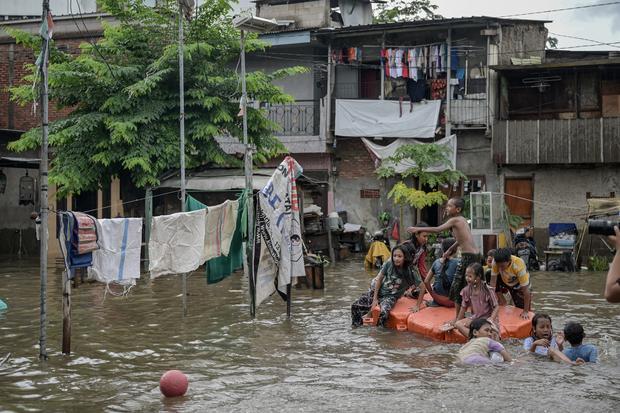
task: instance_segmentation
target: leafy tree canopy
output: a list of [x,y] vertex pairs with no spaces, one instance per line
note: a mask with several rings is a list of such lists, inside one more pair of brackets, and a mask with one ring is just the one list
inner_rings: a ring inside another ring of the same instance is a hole
[[[466,177],[463,173],[453,168],[450,156],[450,148],[434,143],[405,145],[397,149],[394,155],[383,162],[383,166],[377,169],[378,177],[387,178],[399,175],[403,178],[414,177],[418,179],[419,188],[411,188],[402,181],[397,182],[389,192],[388,197],[393,199],[395,203],[408,205],[419,209],[436,204],[440,204],[447,200],[446,196],[437,189],[440,185],[455,183]],[[429,172],[430,167],[445,165],[451,167],[440,172]],[[398,175],[394,166],[403,164],[412,165]],[[428,192],[421,189],[424,185],[434,189]]]
[[[179,90],[177,1],[168,0],[156,8],[145,7],[142,0],[100,0],[101,8],[117,18],[118,24],[104,24],[104,37],[95,44],[83,43],[79,54],[75,56],[61,52],[52,46],[49,70],[50,99],[60,108],[73,108],[69,117],[50,123],[49,141],[54,154],[50,167],[50,182],[56,184],[61,195],[96,189],[112,176],[128,172],[137,188],[156,185],[162,173],[179,165]],[[187,168],[208,164],[239,164],[239,160],[224,153],[216,141],[215,136],[242,136],[242,122],[238,115],[241,90],[238,63],[240,49],[239,32],[234,29],[228,15],[230,8],[228,0],[206,0],[192,21],[184,23],[186,158]],[[249,140],[256,146],[256,162],[262,162],[284,150],[281,144],[273,135],[276,125],[267,119],[263,110],[248,107]],[[271,82],[278,78],[303,72],[304,68],[293,67],[267,74],[260,71],[247,74],[248,99],[275,104],[291,102],[292,98]],[[37,127],[27,132],[18,140],[10,144],[10,149],[17,151],[35,149],[41,145],[41,130]],[[12,90],[12,98],[22,104],[32,104],[33,94],[31,86],[35,80],[37,68],[31,65],[32,74],[25,79],[26,83]],[[12,32],[17,42],[30,47],[37,53],[40,48],[40,38],[19,32]],[[251,35],[246,43],[248,52],[261,50],[266,46]]]
[[437,5],[432,4],[430,0],[398,0],[394,1],[388,1],[382,4],[377,4],[375,11],[375,23],[383,23],[409,21],[425,19],[430,19],[442,17],[435,13],[438,7]]

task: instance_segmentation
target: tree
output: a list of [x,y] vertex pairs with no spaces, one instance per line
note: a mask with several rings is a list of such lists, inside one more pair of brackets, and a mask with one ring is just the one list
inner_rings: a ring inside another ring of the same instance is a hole
[[557,49],[559,41],[557,37],[553,37],[549,36],[546,41],[546,48],[549,49]]
[[438,7],[437,5],[432,4],[430,0],[399,0],[395,1],[390,1],[376,6],[375,15],[375,23],[384,23],[406,21],[411,21],[425,19],[430,19],[442,17],[435,13]]
[[[464,174],[453,167],[450,157],[450,149],[446,146],[434,143],[418,144],[404,145],[397,149],[394,155],[384,160],[383,165],[376,170],[380,178],[387,178],[399,175],[404,179],[415,176],[418,180],[418,188],[408,187],[402,179],[394,185],[388,194],[389,198],[393,199],[396,204],[407,205],[419,209],[436,204],[442,204],[448,198],[438,189],[440,185],[457,183],[461,179],[467,178]],[[429,168],[444,164],[450,168],[439,172],[428,172]],[[411,165],[398,174],[395,165]],[[427,192],[422,189],[425,185],[435,189]]]
[[[157,8],[145,7],[142,0],[101,0],[103,9],[118,19],[118,25],[104,25],[104,37],[97,43],[83,43],[77,57],[53,49],[49,69],[50,98],[60,107],[74,109],[68,117],[50,124],[49,141],[54,153],[50,171],[50,182],[57,184],[60,195],[98,188],[112,176],[127,172],[137,187],[158,185],[158,177],[166,171],[179,166],[179,112],[178,31],[177,4],[176,0],[167,0]],[[186,159],[188,168],[209,164],[240,165],[241,161],[223,152],[214,137],[224,135],[242,137],[242,123],[239,115],[240,79],[235,67],[239,57],[239,33],[234,29],[228,16],[230,6],[228,0],[207,0],[198,10],[194,19],[185,23],[185,91]],[[248,133],[250,141],[255,145],[257,162],[262,162],[282,151],[284,146],[272,135],[277,126],[267,119],[263,110],[249,107],[248,112]],[[271,83],[274,79],[303,72],[303,68],[288,68],[268,74],[258,71],[247,74],[248,99],[275,104],[291,102],[292,98]],[[10,144],[10,149],[20,151],[38,148],[41,132],[37,128],[27,132],[18,140]],[[13,98],[23,104],[31,103],[36,68],[31,66],[32,74],[26,79],[29,83],[12,89]],[[12,32],[17,42],[38,50],[40,40],[24,33]],[[251,35],[246,43],[248,52],[264,49],[264,45]]]

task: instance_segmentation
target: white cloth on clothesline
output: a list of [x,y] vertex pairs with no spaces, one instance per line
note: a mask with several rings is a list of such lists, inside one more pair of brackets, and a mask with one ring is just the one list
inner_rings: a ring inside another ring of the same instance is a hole
[[207,207],[205,230],[204,249],[205,259],[208,260],[221,256],[221,255],[228,256],[232,240],[236,227],[238,211],[238,200],[228,200],[221,204],[213,207]]
[[206,210],[202,209],[194,211],[153,217],[149,245],[149,268],[151,279],[167,274],[181,274],[193,271],[205,262],[204,247],[205,238]]
[[135,285],[136,279],[140,278],[140,258],[142,238],[142,218],[116,218],[112,219],[97,219],[97,225],[100,248],[92,252],[92,266],[88,268],[88,274],[97,280],[106,284],[113,283],[124,285]]

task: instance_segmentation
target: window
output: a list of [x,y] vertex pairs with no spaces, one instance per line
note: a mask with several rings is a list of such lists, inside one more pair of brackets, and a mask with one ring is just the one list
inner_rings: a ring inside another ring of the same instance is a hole
[[380,190],[378,189],[364,189],[360,190],[360,198],[365,199],[373,199],[380,198]]

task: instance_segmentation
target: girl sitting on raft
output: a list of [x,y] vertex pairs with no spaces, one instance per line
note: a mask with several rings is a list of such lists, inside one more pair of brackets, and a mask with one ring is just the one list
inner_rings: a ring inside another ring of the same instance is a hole
[[[428,291],[434,299],[431,305],[436,306],[454,307],[454,303],[447,297],[458,266],[461,260],[454,258],[457,249],[453,249],[448,257],[444,258],[439,258],[435,260],[422,283],[417,302],[411,309],[412,313],[419,311],[425,292]],[[443,253],[450,250],[454,243],[456,242],[454,238],[448,238],[443,240],[441,244]],[[433,278],[435,278],[435,282],[431,285]]]
[[[486,283],[484,279],[483,267],[478,263],[473,263],[466,268],[465,277],[467,285],[461,292],[462,300],[462,304],[456,320],[452,325],[458,329],[466,338],[470,333],[470,325],[473,319],[485,318],[493,321],[499,327],[498,316],[499,307],[496,295]],[[465,318],[465,310],[471,306],[472,317]]]
[[390,311],[398,298],[400,298],[409,287],[420,284],[421,280],[411,270],[410,261],[410,257],[406,249],[401,246],[393,247],[391,260],[384,264],[369,291],[365,293],[351,305],[352,323],[353,326],[359,326],[363,324],[363,319],[367,317],[372,317],[372,308],[378,305],[380,306],[380,313],[378,324],[383,326],[387,320]]
[[536,355],[550,358],[551,360],[568,364],[584,364],[583,360],[579,359],[574,363],[562,352],[564,339],[562,336],[557,336],[561,339],[558,340],[553,336],[552,321],[549,315],[541,313],[537,313],[532,320],[532,326],[531,337],[526,338],[523,345],[525,350]]
[[475,365],[486,364],[490,364],[494,362],[491,357],[492,352],[496,352],[500,354],[505,362],[510,362],[512,358],[502,345],[490,337],[494,334],[492,324],[486,318],[477,318],[471,322],[469,330],[469,341],[459,350],[458,355],[460,361],[466,364]]

